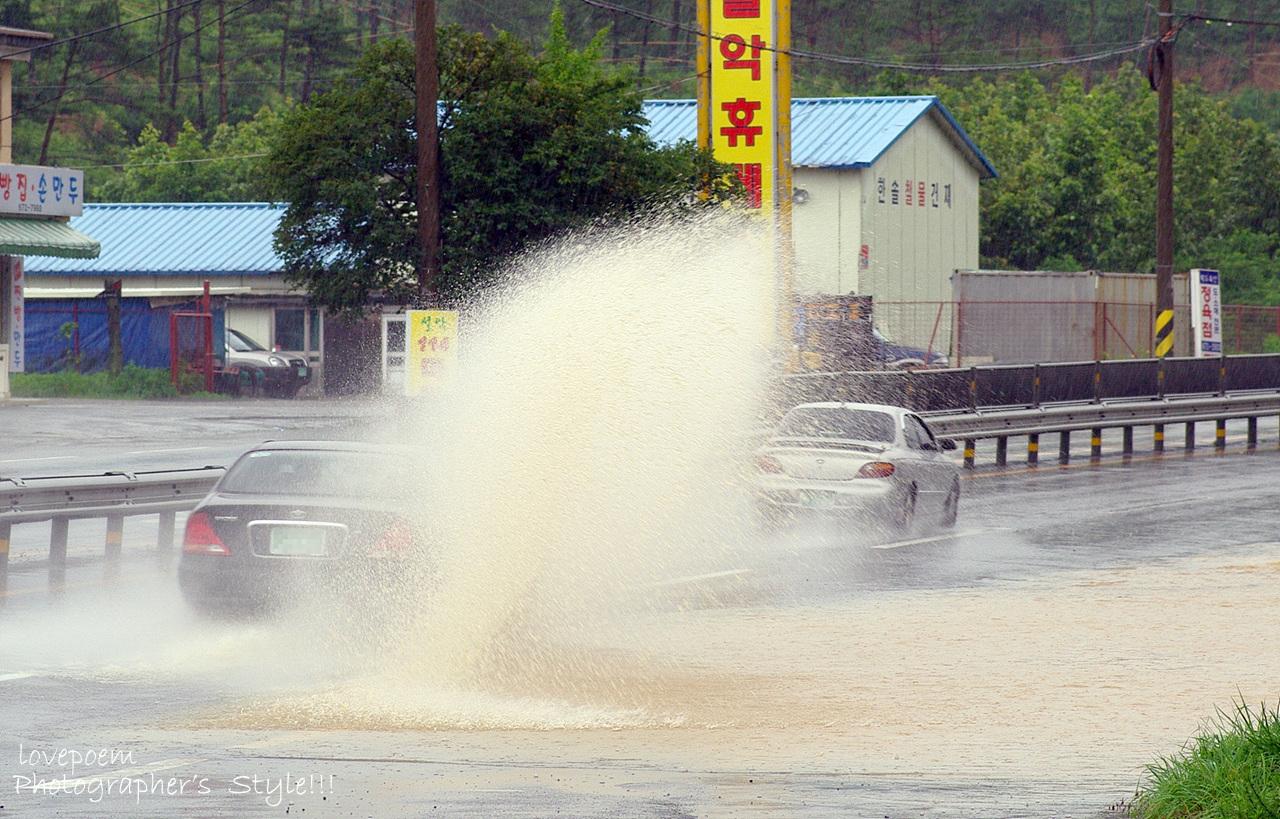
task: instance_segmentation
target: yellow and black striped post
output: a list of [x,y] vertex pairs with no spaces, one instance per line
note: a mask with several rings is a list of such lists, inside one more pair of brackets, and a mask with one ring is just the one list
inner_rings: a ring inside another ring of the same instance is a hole
[[1159,455],[1164,452],[1164,445],[1165,437],[1164,424],[1155,424],[1153,428],[1153,451]]
[[1225,450],[1226,442],[1226,419],[1218,419],[1216,423],[1215,440],[1215,450],[1221,452]]
[[4,575],[7,571],[12,523],[6,522],[0,522],[0,575]]
[[1102,431],[1099,427],[1091,430],[1091,459],[1095,461],[1101,459],[1102,439]]
[[1174,310],[1161,310],[1157,315],[1155,323],[1155,351],[1156,357],[1162,359],[1168,356],[1172,350],[1173,342],[1173,326]]
[[[1165,396],[1166,384],[1165,359],[1172,350],[1174,338],[1173,333],[1173,323],[1174,311],[1170,309],[1158,311],[1155,322],[1154,335],[1155,354],[1158,360],[1157,383],[1157,395],[1161,398]],[[1162,447],[1158,447],[1157,452],[1162,451]],[[1162,426],[1156,428],[1162,431]]]
[[976,444],[976,439],[966,439],[964,442],[964,468],[969,469],[973,469],[975,464]]
[[1032,465],[1036,465],[1038,461],[1039,439],[1039,434],[1028,434],[1027,464]]

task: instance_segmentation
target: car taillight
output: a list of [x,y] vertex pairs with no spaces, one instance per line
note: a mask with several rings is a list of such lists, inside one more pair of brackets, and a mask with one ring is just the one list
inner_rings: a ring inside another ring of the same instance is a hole
[[231,555],[229,550],[214,530],[207,514],[202,512],[197,512],[190,515],[187,520],[183,544],[183,552],[187,554],[214,555]]
[[763,472],[775,474],[784,474],[784,469],[780,461],[771,456],[763,455],[758,455],[755,460],[758,469]]
[[860,478],[884,478],[892,476],[895,470],[893,464],[885,462],[870,462],[861,467],[856,476]]
[[395,521],[373,547],[373,551],[382,553],[407,551],[413,548],[413,538],[409,527],[404,521]]

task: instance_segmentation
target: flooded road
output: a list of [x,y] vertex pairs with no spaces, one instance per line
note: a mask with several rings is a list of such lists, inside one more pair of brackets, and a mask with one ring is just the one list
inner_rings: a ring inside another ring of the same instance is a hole
[[760,425],[772,316],[769,287],[740,263],[765,252],[750,222],[650,228],[542,249],[507,292],[468,318],[457,384],[446,400],[427,402],[22,403],[0,407],[0,428],[21,433],[0,455],[5,473],[34,474],[215,464],[262,438],[370,437],[412,448],[414,505],[430,512],[432,573],[395,627],[370,626],[343,606],[307,602],[277,620],[216,620],[195,616],[179,597],[171,555],[156,555],[155,531],[130,522],[120,564],[102,563],[102,522],[74,526],[65,581],[48,588],[48,527],[15,527],[12,566],[0,598],[0,816],[615,817],[1099,817],[1133,794],[1146,764],[1176,751],[1218,707],[1280,698],[1280,656],[1271,650],[1280,609],[1280,463],[1274,419],[1268,419],[1258,452],[1246,455],[1232,425],[1228,453],[1105,461],[967,476],[956,531],[889,541],[875,532],[809,526],[766,537],[750,530],[744,443]]
[[[1235,699],[1276,702],[1280,657],[1270,650],[1280,606],[1280,516],[1273,498],[1280,470],[1274,438],[1257,454],[1200,455],[969,478],[957,532],[888,544],[821,530],[747,541],[659,578],[645,576],[642,592],[608,607],[568,608],[529,639],[514,641],[453,681],[338,664],[311,621],[203,623],[184,609],[169,569],[158,568],[141,532],[114,580],[93,560],[70,567],[65,590],[51,596],[38,563],[15,561],[0,617],[0,763],[7,816],[202,815],[397,816],[974,816],[1100,816],[1133,792],[1146,763],[1177,750],[1203,719]],[[74,772],[31,750],[112,749],[130,754],[128,762]],[[135,780],[128,793],[90,793],[93,781]]]

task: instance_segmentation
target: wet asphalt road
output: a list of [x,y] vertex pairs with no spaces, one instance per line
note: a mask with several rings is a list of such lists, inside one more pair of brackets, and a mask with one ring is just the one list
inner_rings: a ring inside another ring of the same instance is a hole
[[[291,632],[266,634],[256,625],[199,622],[186,611],[175,589],[171,561],[156,553],[153,530],[130,524],[120,567],[106,567],[100,559],[101,529],[75,527],[66,583],[50,590],[42,557],[48,527],[15,527],[13,560],[0,605],[0,816],[522,816],[641,817],[730,816],[883,817],[1104,816],[1133,792],[1137,771],[1061,768],[1045,775],[934,765],[877,766],[871,756],[826,754],[822,732],[797,733],[781,719],[728,725],[718,732],[657,723],[580,725],[562,713],[541,724],[514,719],[479,729],[453,717],[416,729],[336,718],[332,724],[293,723],[275,705],[334,673],[322,660],[324,644]],[[1268,418],[1258,452],[1245,454],[1234,425],[1228,453],[1183,455],[1174,440],[1165,458],[1119,459],[980,472],[966,479],[958,530],[885,543],[821,529],[784,535],[693,578],[673,577],[661,594],[672,612],[707,610],[740,626],[793,610],[831,610],[1015,590],[1065,574],[1103,577],[1135,565],[1179,565],[1180,559],[1243,559],[1276,545],[1280,459],[1274,426]],[[266,438],[394,436],[398,409],[374,402],[262,401],[197,404],[153,402],[25,402],[0,405],[0,474],[25,476],[224,465],[241,450]],[[117,755],[105,765],[87,762],[86,754],[104,749]],[[1197,674],[1196,657],[1187,657],[1185,674]],[[707,711],[732,713],[732,702]],[[734,660],[751,671],[749,655]]]

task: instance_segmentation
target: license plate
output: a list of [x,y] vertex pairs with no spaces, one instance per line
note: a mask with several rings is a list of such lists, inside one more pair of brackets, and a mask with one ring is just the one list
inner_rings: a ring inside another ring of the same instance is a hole
[[271,530],[269,545],[269,553],[274,556],[323,556],[327,553],[326,540],[326,532],[323,528],[305,527],[276,527]]
[[304,366],[296,367],[296,374],[298,378],[306,378],[308,375],[308,367]]
[[799,503],[803,508],[820,509],[830,509],[834,508],[834,493],[823,491],[801,491],[799,494]]

